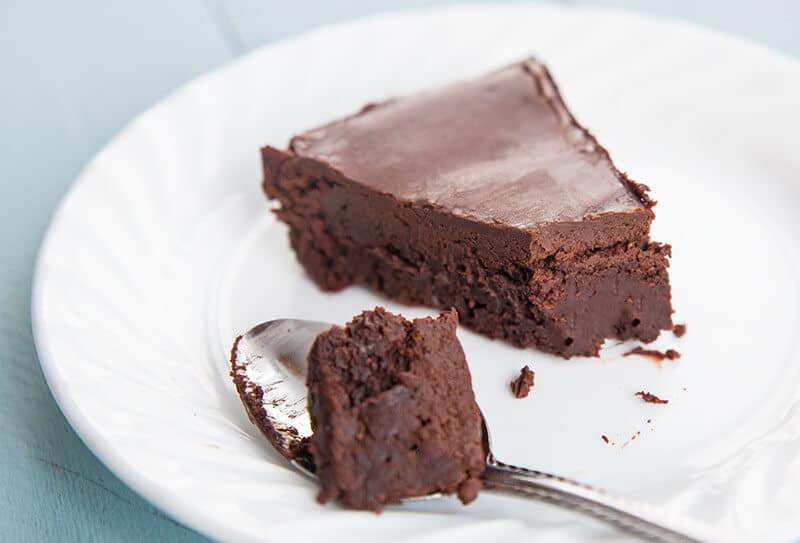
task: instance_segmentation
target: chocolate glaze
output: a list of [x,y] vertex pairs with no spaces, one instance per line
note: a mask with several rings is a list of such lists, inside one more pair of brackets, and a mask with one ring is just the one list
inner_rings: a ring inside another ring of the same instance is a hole
[[545,67],[531,58],[475,80],[456,84],[366,108],[361,113],[293,138],[291,148],[296,154],[327,163],[343,175],[369,187],[409,202],[422,202],[458,216],[526,229],[550,222],[579,221],[585,217],[610,212],[642,211],[651,202],[614,167],[605,150],[570,115]]

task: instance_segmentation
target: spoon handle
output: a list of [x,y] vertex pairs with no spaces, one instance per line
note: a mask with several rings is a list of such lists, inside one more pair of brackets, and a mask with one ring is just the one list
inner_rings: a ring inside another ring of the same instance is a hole
[[[685,519],[679,522],[669,518],[665,512],[653,506],[615,497],[585,485],[549,474],[505,464],[490,456],[483,477],[484,485],[486,489],[523,495],[590,515],[641,537],[665,543],[697,543],[711,541],[707,535],[702,537],[698,534],[707,531],[697,526],[689,526]],[[669,526],[682,526],[675,528]]]

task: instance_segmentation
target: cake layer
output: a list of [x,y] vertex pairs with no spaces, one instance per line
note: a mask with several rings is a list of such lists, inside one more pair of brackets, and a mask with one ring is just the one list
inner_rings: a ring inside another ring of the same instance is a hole
[[379,510],[385,505],[399,502],[404,498],[435,493],[457,493],[465,504],[474,499],[480,487],[480,477],[485,466],[480,415],[472,390],[470,374],[456,333],[457,315],[454,311],[444,313],[437,319],[418,319],[411,322],[377,307],[358,316],[344,328],[334,327],[318,337],[309,355],[308,404],[314,433],[310,445],[321,487],[318,498],[322,503],[336,499],[351,508]]

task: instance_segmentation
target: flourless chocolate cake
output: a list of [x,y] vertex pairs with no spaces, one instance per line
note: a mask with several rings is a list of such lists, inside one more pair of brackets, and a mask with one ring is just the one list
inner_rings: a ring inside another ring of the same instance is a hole
[[458,317],[455,311],[444,312],[437,319],[427,318],[411,321],[377,308],[357,316],[344,328],[336,326],[317,337],[308,359],[308,404],[313,432],[309,445],[321,487],[318,499],[322,503],[336,499],[350,508],[377,510],[406,498],[434,493],[457,493],[464,504],[472,501],[478,493],[485,463],[480,414],[472,390],[470,374],[456,332]]
[[596,355],[605,338],[654,340],[663,329],[670,329],[672,312],[667,268],[670,246],[650,241],[649,230],[654,217],[647,187],[634,182],[616,168],[605,149],[571,116],[545,66],[530,58],[477,79],[366,107],[359,113],[292,138],[287,151],[263,147],[264,191],[281,203],[276,215],[289,226],[290,243],[310,277],[324,290],[335,291],[353,284],[367,285],[399,301],[457,310],[462,324],[491,337],[504,339],[520,347],[532,346],[561,356]]

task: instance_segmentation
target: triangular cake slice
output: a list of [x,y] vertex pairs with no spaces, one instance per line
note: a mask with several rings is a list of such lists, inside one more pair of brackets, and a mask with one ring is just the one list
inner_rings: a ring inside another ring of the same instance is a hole
[[352,284],[367,285],[399,301],[457,310],[462,324],[491,337],[504,339],[520,347],[532,346],[561,356],[596,355],[605,338],[654,340],[662,329],[670,329],[672,312],[667,268],[670,246],[650,241],[649,232],[654,215],[646,186],[635,183],[616,168],[605,149],[571,116],[545,66],[530,58],[477,79],[362,108],[359,113],[292,138],[287,151],[263,147],[264,189],[268,197],[281,202],[276,215],[288,225],[291,244],[310,277],[324,290],[338,290]]

